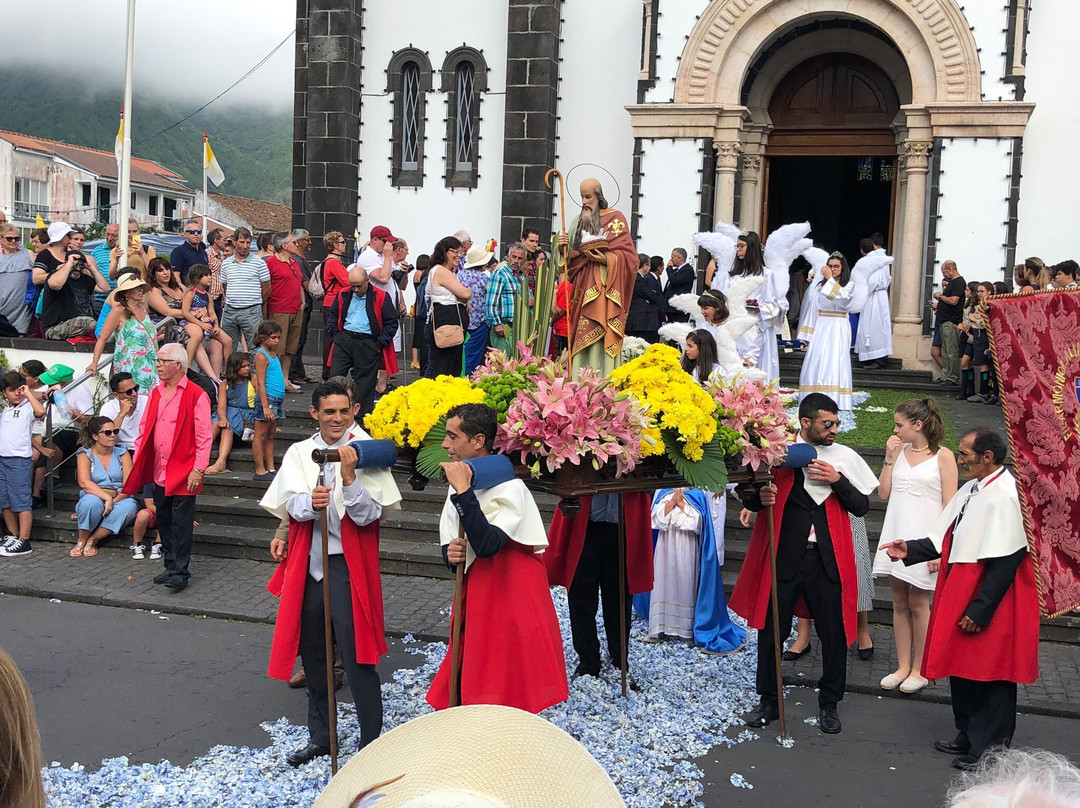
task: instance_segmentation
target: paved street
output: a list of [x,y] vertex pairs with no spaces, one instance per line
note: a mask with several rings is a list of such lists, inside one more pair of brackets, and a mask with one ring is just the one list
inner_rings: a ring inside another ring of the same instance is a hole
[[[0,597],[0,644],[11,652],[27,676],[35,696],[46,760],[93,766],[104,757],[127,755],[133,763],[166,759],[182,767],[219,744],[263,747],[270,741],[258,724],[284,716],[302,726],[306,714],[305,695],[265,676],[271,629],[267,624],[208,619],[10,596]],[[844,732],[829,738],[802,720],[815,713],[813,691],[796,687],[788,697],[789,727],[796,744],[788,750],[775,743],[776,724],[755,740],[714,749],[696,762],[704,771],[706,806],[892,806],[901,792],[907,805],[937,806],[954,773],[945,757],[931,751],[929,742],[950,733],[951,713],[945,705],[853,694],[841,705]],[[1062,718],[1020,715],[1017,741],[1076,756],[1075,721]],[[400,641],[391,641],[391,653],[381,666],[384,682],[395,668],[415,666],[418,657],[405,653]],[[729,780],[733,774],[741,774],[754,789],[735,788]]]

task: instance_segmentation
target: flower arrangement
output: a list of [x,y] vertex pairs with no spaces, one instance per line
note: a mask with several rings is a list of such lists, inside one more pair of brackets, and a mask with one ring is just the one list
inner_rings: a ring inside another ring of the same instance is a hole
[[782,461],[794,436],[794,427],[785,410],[785,404],[775,382],[767,384],[760,381],[741,381],[737,376],[729,382],[719,379],[711,380],[705,387],[716,402],[721,425],[733,429],[737,436],[729,456],[740,455],[744,466],[749,466],[755,471],[762,466],[768,467]]
[[531,462],[532,475],[539,476],[542,463],[550,473],[566,464],[579,465],[584,458],[590,458],[595,470],[613,459],[617,478],[632,470],[641,457],[642,433],[647,421],[644,411],[630,396],[620,393],[610,381],[600,378],[592,369],[582,369],[575,380],[559,366],[551,364],[544,367],[536,374],[536,390],[519,390],[509,407],[506,420],[499,428],[494,446],[506,454],[519,453],[522,464]]
[[[668,433],[677,444],[678,451],[689,461],[700,461],[703,456],[703,447],[713,441],[717,426],[715,414],[716,405],[711,396],[681,368],[679,350],[669,346],[658,344],[649,346],[641,356],[621,366],[611,373],[610,380],[620,391],[629,393],[645,406],[654,424],[646,436],[656,439]],[[643,447],[643,455],[662,454],[665,447],[657,440],[652,447]]]
[[638,337],[628,336],[624,336],[620,354],[622,363],[626,363],[641,356],[648,348],[650,344],[645,340]]
[[363,422],[373,438],[391,440],[400,448],[419,448],[438,421],[454,406],[465,403],[479,403],[484,401],[484,391],[475,387],[466,379],[447,376],[440,376],[434,379],[421,379],[385,394]]

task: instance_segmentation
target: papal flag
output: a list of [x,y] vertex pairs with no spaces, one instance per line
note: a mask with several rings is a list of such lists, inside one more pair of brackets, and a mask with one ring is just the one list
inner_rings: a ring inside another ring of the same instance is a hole
[[121,106],[119,127],[114,146],[115,157],[118,164],[122,163],[123,157],[124,125],[124,110]]
[[217,186],[221,185],[225,178],[225,176],[220,166],[208,141],[207,132],[204,131],[204,170],[205,176]]
[[1062,290],[991,298],[988,307],[990,337],[1028,545],[1036,571],[1038,593],[1043,614],[1052,618],[1080,607],[1080,290]]

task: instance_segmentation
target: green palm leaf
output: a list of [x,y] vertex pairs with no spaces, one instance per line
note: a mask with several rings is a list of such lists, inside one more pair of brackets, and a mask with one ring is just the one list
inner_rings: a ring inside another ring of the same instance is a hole
[[440,463],[449,462],[449,456],[446,450],[441,445],[445,437],[445,433],[447,418],[444,413],[432,427],[424,439],[423,444],[417,455],[415,466],[417,472],[428,479],[438,479],[441,471]]
[[722,492],[728,481],[728,471],[723,448],[717,438],[703,446],[702,460],[692,461],[683,456],[681,445],[678,440],[678,433],[674,430],[662,430],[661,435],[667,455],[679,475],[685,478],[692,487],[711,492]]

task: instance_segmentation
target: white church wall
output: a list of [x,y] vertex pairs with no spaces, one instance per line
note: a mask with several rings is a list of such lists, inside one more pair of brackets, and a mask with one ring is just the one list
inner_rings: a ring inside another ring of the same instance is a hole
[[667,260],[673,247],[684,247],[693,260],[694,252],[692,238],[698,230],[698,215],[703,205],[700,194],[702,159],[702,141],[694,139],[665,140],[646,140],[643,147],[642,172],[640,190],[638,238],[638,250],[649,255],[661,255]]
[[1077,132],[1080,132],[1080,82],[1069,55],[1075,51],[1075,32],[1080,21],[1080,5],[1073,0],[1041,0],[1031,14],[1027,50],[1025,100],[1036,104],[1025,133],[1018,217],[1017,260],[1036,254],[1048,263],[1080,258],[1074,228],[1077,189],[1080,185],[1080,165],[1075,158]]
[[943,140],[937,227],[937,264],[935,268],[935,282],[941,281],[940,263],[950,259],[956,261],[961,275],[968,281],[996,281],[1005,279],[1006,245],[1011,158],[1011,141],[1007,139],[960,139],[951,138]]
[[979,49],[979,58],[982,75],[982,96],[987,101],[1014,100],[1014,85],[1003,81],[1006,70],[1005,58],[1006,50],[1006,31],[1008,27],[1008,2],[969,2],[964,4],[963,13],[972,29],[972,34]]
[[[442,0],[412,0],[408,5],[407,22],[403,22],[401,5],[388,2],[368,3],[365,10],[364,60],[360,138],[359,229],[363,242],[372,227],[383,224],[409,243],[411,263],[421,253],[429,253],[438,239],[465,228],[476,242],[498,237],[501,213],[508,8],[480,0],[458,0],[451,15]],[[441,67],[448,52],[464,44],[480,51],[488,64],[487,91],[480,94],[479,185],[477,189],[445,187],[447,94],[442,91]],[[394,188],[391,184],[393,94],[386,93],[386,69],[394,52],[410,46],[426,51],[432,67],[432,90],[426,95],[423,188]]]
[[[640,55],[637,45],[641,35],[640,4],[628,9],[624,0],[602,0],[596,3],[563,3],[560,52],[559,105],[556,148],[556,164],[568,181],[567,220],[572,219],[580,181],[591,176],[599,178],[609,202],[630,217],[634,139],[628,114],[624,107],[635,103]],[[605,174],[590,166],[572,169],[582,163],[598,164],[611,173],[618,185],[617,192]],[[612,45],[599,48],[596,33],[599,29],[605,31],[604,40]],[[554,226],[558,228],[559,202],[553,201],[555,215]]]
[[683,51],[688,36],[693,29],[700,15],[708,5],[708,0],[679,0],[679,2],[660,2],[660,16],[658,22],[656,48],[657,55],[656,68],[657,77],[654,87],[647,91],[645,99],[646,103],[670,103],[674,99],[675,77],[679,67],[679,58]]

